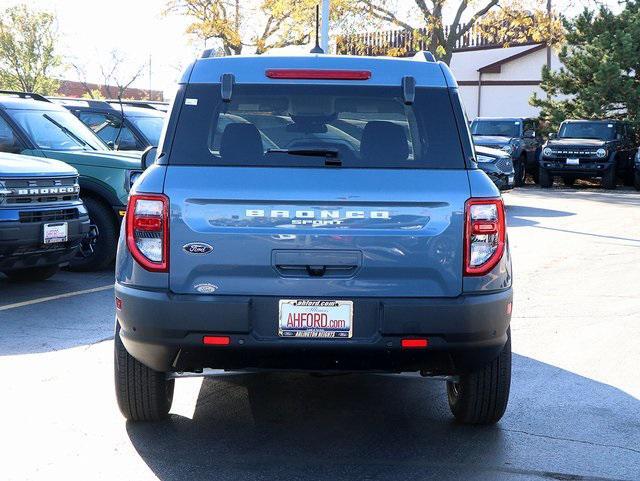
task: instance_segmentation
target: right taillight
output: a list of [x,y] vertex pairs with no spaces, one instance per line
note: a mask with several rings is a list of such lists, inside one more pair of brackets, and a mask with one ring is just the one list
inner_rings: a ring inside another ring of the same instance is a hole
[[465,205],[465,242],[464,269],[465,275],[477,276],[486,274],[492,270],[500,260],[504,251],[506,232],[504,206],[502,199],[469,199]]
[[168,221],[169,201],[166,196],[159,194],[136,194],[130,196],[126,214],[126,228],[127,246],[133,257],[141,266],[147,270],[155,272],[168,272]]

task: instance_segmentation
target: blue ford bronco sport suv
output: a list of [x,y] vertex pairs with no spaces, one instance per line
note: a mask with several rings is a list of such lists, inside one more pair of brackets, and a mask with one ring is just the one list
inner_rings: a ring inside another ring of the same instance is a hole
[[0,270],[12,280],[25,281],[44,280],[54,275],[61,265],[67,264],[75,256],[83,238],[89,231],[89,217],[79,195],[78,173],[76,169],[60,161],[1,152],[2,138],[0,125]]
[[412,59],[314,55],[294,57],[256,56],[197,59],[184,73],[154,162],[133,187],[119,241],[116,269],[115,384],[120,411],[130,420],[157,420],[169,414],[175,379],[183,373],[211,373],[210,369],[410,372],[446,377],[449,404],[456,419],[468,423],[495,423],[502,417],[508,401],[511,367],[510,321],[512,304],[512,276],[503,203],[497,188],[477,164],[457,85],[448,67],[423,51]]

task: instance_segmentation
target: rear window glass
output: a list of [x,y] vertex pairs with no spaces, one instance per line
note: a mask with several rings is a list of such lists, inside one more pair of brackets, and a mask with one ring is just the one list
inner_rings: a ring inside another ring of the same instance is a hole
[[449,94],[446,89],[418,88],[413,105],[404,105],[400,88],[339,85],[234,85],[231,102],[221,101],[219,84],[196,84],[187,87],[172,147],[171,163],[180,164],[287,167],[292,166],[312,167],[337,164],[349,168],[464,168],[464,158]]

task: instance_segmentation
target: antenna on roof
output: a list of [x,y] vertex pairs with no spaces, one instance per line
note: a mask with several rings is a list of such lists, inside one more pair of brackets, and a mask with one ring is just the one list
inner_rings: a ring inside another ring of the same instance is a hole
[[319,5],[316,5],[315,39],[315,44],[314,48],[310,51],[310,53],[317,54],[321,54],[325,53],[323,49],[320,47],[319,42]]

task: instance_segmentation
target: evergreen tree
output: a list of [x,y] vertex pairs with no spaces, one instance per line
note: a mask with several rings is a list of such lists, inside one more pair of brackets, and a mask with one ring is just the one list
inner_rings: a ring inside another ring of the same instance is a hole
[[583,119],[627,119],[634,123],[637,133],[640,123],[640,0],[628,0],[620,14],[616,15],[603,5],[596,12],[586,9],[574,19],[565,21],[566,43],[558,55],[564,66],[555,73],[544,66],[541,87],[547,96],[532,95],[530,103],[541,109],[540,120],[549,122],[549,129],[557,129],[560,122],[568,118]]

